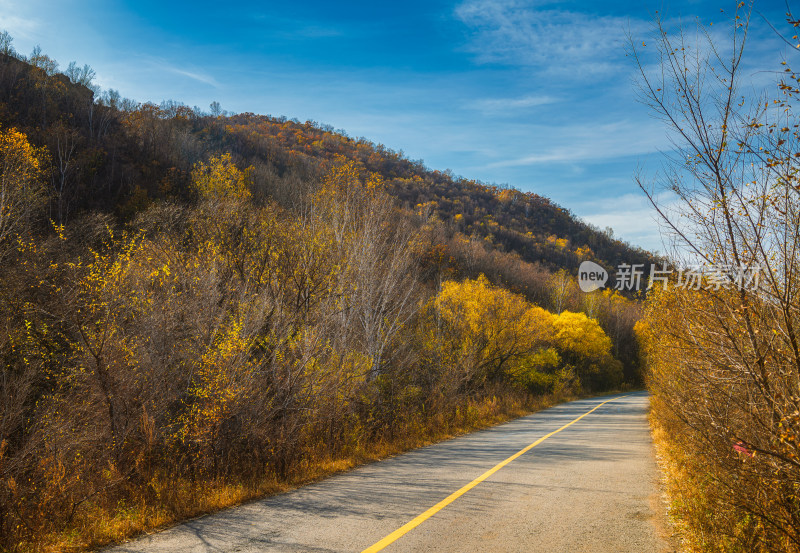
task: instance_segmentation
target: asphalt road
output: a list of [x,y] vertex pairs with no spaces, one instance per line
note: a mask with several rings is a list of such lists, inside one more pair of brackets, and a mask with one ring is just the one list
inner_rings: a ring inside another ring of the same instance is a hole
[[[194,520],[107,550],[114,553],[249,552],[361,552],[369,548],[389,553],[410,552],[573,552],[664,552],[672,550],[663,536],[657,487],[657,473],[646,417],[648,397],[644,392],[617,397],[506,464],[487,477],[485,473],[539,439],[569,423],[610,398],[606,397],[571,402],[483,431],[460,437],[340,474],[313,485]],[[407,532],[399,530],[428,510],[429,517]],[[451,494],[459,490],[464,493],[454,499]]]

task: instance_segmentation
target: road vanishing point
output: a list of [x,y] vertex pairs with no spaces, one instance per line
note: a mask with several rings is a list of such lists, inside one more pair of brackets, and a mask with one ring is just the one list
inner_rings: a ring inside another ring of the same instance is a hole
[[648,394],[638,392],[570,402],[482,431],[452,439],[362,467],[298,489],[182,523],[167,530],[104,550],[108,553],[297,552],[321,553],[478,552],[593,552],[672,552],[665,530],[658,487],[658,475],[647,420]]

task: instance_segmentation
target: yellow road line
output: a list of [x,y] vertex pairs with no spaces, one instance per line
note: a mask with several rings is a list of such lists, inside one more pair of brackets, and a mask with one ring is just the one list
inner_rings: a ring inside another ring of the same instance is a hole
[[547,439],[572,425],[593,412],[602,406],[623,396],[618,396],[598,404],[592,409],[556,430],[545,435],[495,466],[427,510],[412,520],[360,553],[375,553],[385,548],[438,512],[464,494],[510,463]]

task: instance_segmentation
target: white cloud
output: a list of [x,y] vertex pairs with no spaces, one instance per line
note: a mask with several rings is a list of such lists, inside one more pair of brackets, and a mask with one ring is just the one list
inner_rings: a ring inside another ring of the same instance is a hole
[[579,77],[588,74],[612,73],[623,63],[627,29],[635,34],[644,26],[643,21],[614,16],[601,16],[558,9],[543,8],[525,0],[467,0],[456,8],[455,16],[473,30],[472,40],[466,49],[473,53],[479,63],[495,63],[541,67],[551,72],[572,73]]
[[634,155],[642,155],[670,149],[671,146],[662,125],[649,121],[644,122],[640,121],[623,120],[616,122],[603,124],[595,123],[589,126],[585,124],[543,128],[541,133],[531,133],[546,136],[546,146],[520,157],[492,162],[488,167],[516,167],[542,164],[605,160]]
[[668,245],[663,242],[656,211],[643,194],[626,194],[616,197],[596,198],[591,203],[579,204],[573,207],[573,211],[586,221],[600,228],[604,229],[609,227],[613,229],[616,236],[652,251],[668,251]]
[[41,26],[41,22],[36,18],[22,16],[23,11],[16,3],[9,0],[0,0],[0,30],[7,30],[14,38],[31,39],[35,37]]
[[527,96],[519,98],[488,98],[475,101],[470,104],[469,107],[484,111],[499,111],[514,110],[530,108],[556,103],[561,100],[553,96],[543,95],[535,95],[533,96]]
[[218,88],[220,85],[213,76],[199,70],[189,69],[191,68],[178,67],[169,62],[159,60],[155,60],[151,62],[155,68],[188,78],[192,80]]
[[164,69],[179,75],[184,76],[196,81],[210,85],[216,87],[220,85],[212,76],[201,73],[189,71],[173,67],[164,67]]

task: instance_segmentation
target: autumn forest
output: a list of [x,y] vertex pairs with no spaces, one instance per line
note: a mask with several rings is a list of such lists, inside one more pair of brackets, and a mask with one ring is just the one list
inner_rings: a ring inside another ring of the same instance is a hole
[[[666,511],[682,552],[800,552],[800,127],[796,112],[800,88],[796,65],[799,20],[787,5],[785,20],[770,22],[769,33],[788,47],[779,52],[753,46],[754,5],[742,2],[720,16],[723,25],[672,20],[656,13],[646,40],[629,37],[626,52],[638,99],[663,126],[672,148],[654,175],[630,171],[671,249],[666,255],[650,253],[576,217],[546,197],[437,170],[388,147],[317,122],[185,105],[179,101],[140,103],[97,85],[93,68],[73,62],[64,67],[37,47],[29,55],[16,51],[11,34],[0,31],[0,552],[89,551],[204,514],[294,488],[332,474],[578,398],[639,390],[640,416],[648,461],[658,473]],[[585,261],[612,276],[623,265],[645,268],[640,286],[586,289],[578,267]],[[743,286],[741,270],[760,275]]]
[[610,268],[624,260],[650,261],[652,256],[584,223],[543,197],[436,172],[391,150],[318,124],[251,114],[206,113],[179,103],[139,104],[93,86],[91,67],[72,64],[64,71],[44,53],[18,54],[6,33],[0,61],[0,259],[0,357],[0,547],[10,550],[80,550],[293,485],[347,466],[513,416],[561,398],[642,385],[640,357],[633,329],[642,312],[638,303],[613,291],[587,296],[577,290],[577,264],[588,258]]

